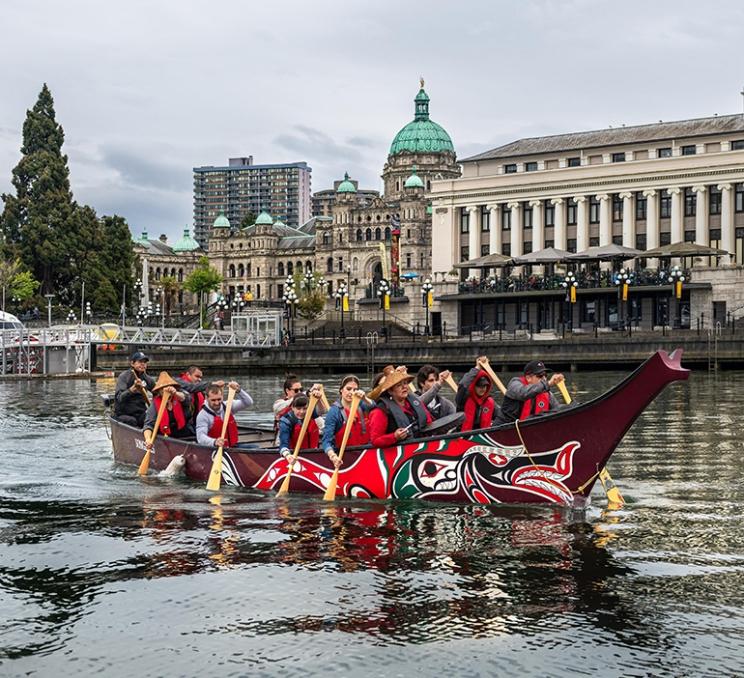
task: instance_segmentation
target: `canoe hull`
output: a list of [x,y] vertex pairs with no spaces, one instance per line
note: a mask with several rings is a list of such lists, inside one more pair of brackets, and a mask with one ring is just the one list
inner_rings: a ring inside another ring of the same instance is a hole
[[[387,448],[348,448],[338,480],[338,496],[381,499],[391,498],[480,503],[544,503],[564,505],[583,505],[601,470],[634,420],[669,382],[686,379],[689,373],[679,365],[681,350],[671,355],[656,353],[618,386],[590,402],[512,424],[468,433],[446,435]],[[223,451],[222,483],[276,492],[287,472],[287,462],[273,449],[236,449]],[[184,454],[186,476],[205,483],[211,468],[213,450],[193,443],[158,437],[150,467],[155,470],[163,470],[176,455]],[[290,492],[323,494],[333,471],[326,455],[319,450],[302,452],[292,473]],[[138,466],[144,452],[143,432],[111,419],[115,461]]]

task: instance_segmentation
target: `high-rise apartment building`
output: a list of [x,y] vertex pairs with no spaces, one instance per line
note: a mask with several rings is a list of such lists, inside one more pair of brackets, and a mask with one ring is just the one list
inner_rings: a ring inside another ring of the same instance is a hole
[[228,166],[205,166],[193,168],[194,176],[194,236],[201,246],[206,249],[210,227],[220,214],[224,214],[235,227],[239,226],[244,217],[250,213],[256,216],[264,211],[273,215],[287,225],[298,227],[311,218],[312,205],[311,198],[311,169],[306,162],[278,164],[254,165],[252,156],[230,158]]

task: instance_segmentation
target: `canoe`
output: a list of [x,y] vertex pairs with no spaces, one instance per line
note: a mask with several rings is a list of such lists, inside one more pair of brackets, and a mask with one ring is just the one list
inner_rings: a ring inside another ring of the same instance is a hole
[[[386,448],[358,447],[347,448],[339,475],[337,496],[382,499],[391,498],[474,503],[544,503],[582,507],[585,503],[599,474],[634,421],[669,382],[688,379],[689,371],[681,366],[681,348],[670,354],[660,350],[613,388],[591,401],[566,407],[519,422],[463,433],[458,432],[410,441]],[[253,431],[241,436],[241,442],[252,438],[257,449],[226,449],[222,458],[222,484],[275,492],[287,473],[287,462],[277,454],[268,431]],[[157,436],[150,469],[163,470],[176,455],[184,454],[186,477],[204,483],[211,469],[213,449],[190,442]],[[331,477],[332,466],[321,449],[301,452],[290,481],[290,493],[323,494]],[[143,432],[110,418],[114,461],[138,466],[144,452]]]

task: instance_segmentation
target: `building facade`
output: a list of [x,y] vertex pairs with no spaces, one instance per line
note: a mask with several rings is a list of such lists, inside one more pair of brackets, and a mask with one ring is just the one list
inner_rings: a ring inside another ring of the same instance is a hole
[[304,162],[281,164],[254,165],[252,156],[230,159],[227,167],[206,166],[194,168],[194,237],[202,248],[206,249],[211,225],[220,214],[224,214],[236,229],[247,214],[257,215],[264,210],[272,214],[284,223],[297,227],[311,218],[311,168]]

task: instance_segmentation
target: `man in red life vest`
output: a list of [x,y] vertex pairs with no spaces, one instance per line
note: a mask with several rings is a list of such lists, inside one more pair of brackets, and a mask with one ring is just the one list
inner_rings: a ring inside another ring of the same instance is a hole
[[510,380],[501,408],[501,415],[497,423],[505,423],[517,420],[523,420],[531,416],[544,413],[558,408],[559,404],[549,389],[556,384],[564,380],[564,376],[557,372],[547,379],[547,369],[542,361],[531,361],[524,367],[524,373],[522,377],[515,377]]
[[251,406],[253,401],[250,395],[242,389],[236,381],[228,382],[228,387],[237,391],[232,406],[232,411],[229,419],[225,438],[221,437],[222,428],[226,407],[223,401],[223,387],[211,383],[207,390],[206,401],[196,418],[196,435],[198,444],[215,447],[238,447],[238,427],[232,412],[236,412]]
[[175,438],[186,438],[194,435],[187,400],[187,394],[182,391],[178,390],[179,384],[167,374],[164,370],[159,376],[152,390],[153,394],[153,399],[145,414],[144,431],[147,450],[153,448],[150,441],[164,393],[166,392],[170,394],[157,434]]
[[[299,392],[293,399],[290,411],[279,420],[279,439],[280,455],[287,458],[292,455],[299,436],[309,403],[309,397]],[[317,423],[311,418],[300,450],[315,449],[319,447],[319,429]]]
[[[197,366],[192,365],[176,379],[181,390],[187,393],[191,399],[191,418],[195,422],[196,417],[206,401],[206,392],[210,383],[203,380],[203,370]],[[224,381],[219,381],[212,382],[215,386],[224,387]]]
[[462,432],[484,428],[492,426],[496,407],[494,400],[490,395],[493,385],[488,373],[477,365],[464,375],[458,385],[458,390],[456,396],[456,410],[465,413],[465,419],[461,428]]

